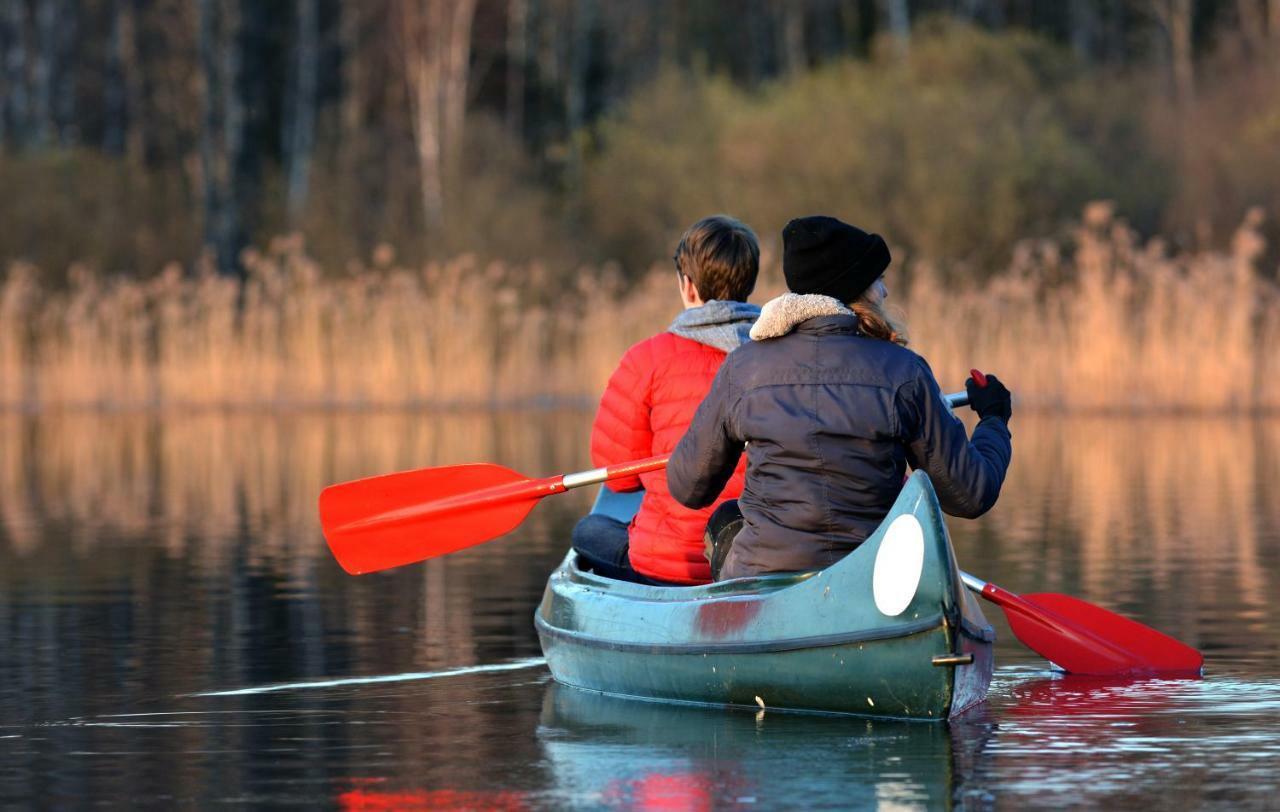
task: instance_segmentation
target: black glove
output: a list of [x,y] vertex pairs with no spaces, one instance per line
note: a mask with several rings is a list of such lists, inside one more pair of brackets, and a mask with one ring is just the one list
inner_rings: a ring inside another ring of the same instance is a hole
[[996,376],[989,374],[985,376],[986,386],[981,386],[971,377],[965,380],[965,385],[970,407],[982,418],[991,417],[999,417],[1007,423],[1011,417],[1011,392],[1000,382]]

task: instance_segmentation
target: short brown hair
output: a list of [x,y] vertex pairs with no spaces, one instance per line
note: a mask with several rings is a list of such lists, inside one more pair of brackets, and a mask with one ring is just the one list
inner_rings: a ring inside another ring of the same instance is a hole
[[727,215],[714,215],[702,219],[690,226],[681,237],[674,255],[677,270],[692,280],[699,295],[703,300],[746,301],[755,287],[759,269],[760,250],[756,235],[747,225]]

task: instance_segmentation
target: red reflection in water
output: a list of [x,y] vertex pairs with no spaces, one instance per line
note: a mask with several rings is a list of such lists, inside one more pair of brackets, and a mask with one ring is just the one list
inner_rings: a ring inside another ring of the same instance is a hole
[[669,774],[649,773],[638,779],[625,780],[616,779],[607,786],[603,794],[603,801],[608,806],[621,806],[636,810],[679,810],[691,812],[704,812],[712,808],[712,790],[710,777],[704,774],[686,773]]
[[1173,679],[1141,679],[1101,676],[1065,675],[1060,677],[1033,680],[1013,687],[1012,694],[1018,700],[1006,710],[1010,715],[1018,717],[1055,717],[1088,715],[1116,719],[1146,718],[1170,705],[1170,691],[1179,685],[1202,679],[1198,676]]
[[[338,795],[336,799],[339,809],[363,812],[370,812],[378,810],[448,810],[474,812],[522,812],[527,809],[523,792],[443,789],[437,790],[409,790],[397,792],[383,792],[361,789],[354,789]],[[380,783],[381,779],[353,779],[351,783],[358,785]]]

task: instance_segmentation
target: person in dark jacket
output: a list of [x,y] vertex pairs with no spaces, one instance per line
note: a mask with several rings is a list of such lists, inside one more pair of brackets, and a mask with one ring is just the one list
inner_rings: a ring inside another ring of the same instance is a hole
[[[905,334],[882,310],[887,291],[882,278],[891,256],[883,239],[828,216],[793,219],[783,230],[783,271],[790,292],[766,304],[751,333],[753,341],[728,356],[670,459],[666,473],[670,495],[689,508],[701,508],[716,500],[746,449],[748,471],[736,507],[722,506],[710,520],[709,535],[726,525],[735,532],[722,563],[712,558],[717,579],[826,568],[857,547],[883,520],[899,492],[908,466],[927,472],[946,513],[965,518],[978,518],[996,503],[1011,457],[1009,391],[991,374],[984,389],[967,380],[971,406],[981,418],[971,437],[951,412],[926,361],[907,348]],[[740,522],[726,521],[725,514],[740,509]]]

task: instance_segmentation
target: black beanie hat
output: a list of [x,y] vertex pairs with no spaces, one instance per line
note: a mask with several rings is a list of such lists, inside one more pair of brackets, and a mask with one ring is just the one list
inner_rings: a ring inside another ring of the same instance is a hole
[[810,216],[791,220],[783,229],[783,272],[789,291],[799,294],[821,294],[831,296],[845,303],[853,302],[874,283],[890,264],[890,252],[883,238],[876,234],[870,234],[832,217]]

